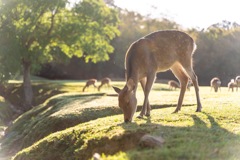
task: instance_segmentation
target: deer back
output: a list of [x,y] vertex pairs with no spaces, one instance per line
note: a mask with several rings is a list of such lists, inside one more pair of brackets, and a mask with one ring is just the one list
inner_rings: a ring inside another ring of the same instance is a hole
[[[171,30],[165,31],[158,31],[150,34],[140,39],[132,44],[126,54],[125,63],[127,81],[130,77],[134,78],[138,74],[139,79],[147,75],[145,74],[154,71],[159,72],[168,70],[174,63],[178,62],[182,64],[191,62],[192,55],[196,47],[194,40],[190,36],[183,32]],[[190,64],[185,64],[188,65]]]

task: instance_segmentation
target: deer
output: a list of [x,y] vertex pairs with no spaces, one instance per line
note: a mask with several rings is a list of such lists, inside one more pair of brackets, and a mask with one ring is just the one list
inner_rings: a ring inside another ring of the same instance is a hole
[[87,88],[91,85],[93,85],[95,89],[96,88],[98,87],[94,84],[98,82],[97,81],[96,79],[90,79],[88,80],[87,80],[86,84],[84,85],[86,86],[84,86],[82,91],[84,92],[86,88]]
[[188,81],[187,90],[190,91],[190,89],[193,84],[191,80]]
[[210,92],[212,89],[213,88],[215,92],[218,92],[218,88],[220,91],[221,89],[220,90],[221,82],[219,78],[217,77],[213,77],[215,78],[212,78],[210,82],[211,89]]
[[240,87],[240,76],[237,76],[235,79],[236,85],[237,83],[237,89],[236,89],[238,92],[238,87]]
[[168,81],[169,88],[170,90],[175,89],[176,91],[176,88],[180,88],[180,87],[179,83],[173,80],[169,80],[171,81]]
[[[180,88],[180,84],[177,82],[173,80],[169,80],[171,81],[168,81],[169,88],[170,90],[175,89],[176,91],[176,88]],[[190,88],[192,84],[191,85],[191,81],[189,81],[187,86],[187,90],[190,91]]]
[[192,60],[192,56],[196,49],[196,45],[192,37],[191,37],[186,33],[181,31],[175,30],[164,30],[151,33],[137,40],[131,44],[126,53],[125,58],[125,73],[126,83],[123,89],[118,88],[113,86],[113,88],[118,95],[118,106],[122,109],[124,117],[124,122],[131,122],[136,111],[137,107],[137,100],[136,95],[137,85],[139,81],[144,93],[144,100],[142,108],[137,118],[142,118],[145,116],[149,117],[151,108],[149,101],[149,94],[156,77],[156,73],[166,71],[170,69],[173,73],[180,83],[180,94],[178,100],[177,107],[173,113],[176,113],[181,110],[182,105],[184,96],[187,86],[189,78],[193,82],[197,103],[197,108],[196,112],[201,112],[202,107],[200,99],[199,90],[198,79],[193,69]]
[[112,86],[109,84],[111,83],[111,79],[107,77],[106,77],[102,79],[101,82],[100,86],[98,87],[98,91],[100,91],[100,90],[103,85],[107,85],[108,87]]
[[232,92],[234,91],[234,87],[237,88],[238,87],[236,81],[235,83],[234,79],[230,79],[232,80],[228,83],[228,90],[229,92],[231,88]]

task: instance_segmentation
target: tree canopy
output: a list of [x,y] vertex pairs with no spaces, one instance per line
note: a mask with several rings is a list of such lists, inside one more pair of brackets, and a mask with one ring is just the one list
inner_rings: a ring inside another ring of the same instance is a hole
[[240,28],[238,27],[229,28],[229,25],[227,28],[219,27],[221,26],[214,27],[214,25],[207,30],[203,32],[199,32],[197,37],[196,42],[198,46],[196,51],[195,58],[194,57],[196,67],[196,71],[199,75],[203,85],[209,85],[210,80],[214,77],[218,77],[222,80],[223,84],[221,84],[226,86],[229,81],[234,78],[239,74],[240,74],[239,70],[240,66],[239,62],[240,60],[240,48],[239,44],[240,38]]
[[74,55],[78,57],[84,57],[87,62],[90,61],[95,62],[108,60],[109,58],[108,54],[113,52],[113,48],[110,44],[110,40],[120,33],[117,28],[119,22],[117,13],[114,9],[107,7],[102,0],[83,0],[71,8],[67,7],[68,0],[41,0],[37,1],[27,0],[0,0],[0,35],[1,33],[0,42],[1,47],[0,50],[1,62],[11,65],[10,69],[5,68],[6,72],[12,74],[24,63],[31,63],[33,71],[38,68],[40,64],[50,61],[60,56],[66,56],[71,57]]
[[40,0],[36,1],[28,0],[0,0],[0,51],[0,62],[5,65],[1,70],[1,78],[6,79],[23,69],[24,85],[25,91],[25,98],[29,97],[28,104],[29,106],[31,103],[32,96],[30,77],[30,72],[34,72],[40,68],[41,64],[51,61],[55,59],[63,60],[69,57],[75,56],[84,58],[86,62],[91,61],[95,63],[101,61],[105,61],[109,59],[109,54],[113,52],[114,48],[110,44],[110,42],[119,32],[117,27],[119,22],[117,12],[113,9],[108,7],[103,0],[83,0],[71,7],[68,4],[68,0]]

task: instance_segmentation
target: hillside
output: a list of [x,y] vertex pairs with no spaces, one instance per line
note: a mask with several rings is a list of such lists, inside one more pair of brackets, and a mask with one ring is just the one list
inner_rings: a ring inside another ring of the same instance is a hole
[[[19,117],[7,131],[7,134],[1,142],[4,153],[12,155],[16,154],[13,159],[18,160],[38,160],[43,159],[47,160],[56,159],[90,159],[94,153],[100,153],[103,159],[182,159],[239,159],[240,139],[240,126],[239,121],[240,107],[239,109],[240,100],[238,99],[239,93],[235,92],[229,92],[223,87],[221,92],[215,93],[210,91],[210,87],[201,87],[200,90],[203,108],[203,113],[195,113],[196,102],[193,88],[185,94],[184,105],[181,112],[177,114],[172,114],[175,108],[178,97],[179,90],[173,91],[169,91],[166,85],[160,84],[155,84],[150,95],[150,100],[153,110],[150,118],[140,119],[135,118],[133,123],[127,124],[123,123],[123,116],[121,111],[117,106],[117,98],[111,89],[105,89],[100,93],[90,88],[88,92],[84,93],[80,92],[67,92],[59,94],[50,98],[44,103],[36,107],[30,111]],[[161,148],[144,148],[139,145],[140,138],[146,134],[164,137],[165,142]],[[139,107],[142,106],[143,96],[140,86],[137,94]],[[114,82],[114,85],[122,86],[124,83]]]

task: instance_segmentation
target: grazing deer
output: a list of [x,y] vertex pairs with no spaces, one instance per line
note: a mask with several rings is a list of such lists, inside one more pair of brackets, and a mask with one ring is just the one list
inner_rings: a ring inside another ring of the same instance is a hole
[[234,79],[230,79],[232,80],[228,83],[228,90],[229,92],[231,88],[232,92],[234,91],[234,87],[237,88],[237,84],[238,83],[234,82]]
[[175,89],[176,91],[176,88],[180,88],[180,87],[179,83],[173,80],[169,80],[171,81],[168,81],[169,88],[170,90]]
[[237,76],[235,80],[235,81],[237,85],[237,90],[238,92],[238,87],[240,87],[240,76]]
[[98,91],[100,91],[100,90],[103,85],[107,85],[108,87],[112,86],[109,84],[111,83],[111,79],[107,77],[105,79],[104,77],[101,81],[101,83],[99,87],[98,86]]
[[192,65],[192,56],[196,48],[196,45],[193,39],[187,34],[183,32],[174,30],[167,30],[163,31],[158,31],[150,34],[134,42],[129,48],[126,54],[125,62],[126,74],[126,84],[122,90],[116,87],[113,87],[118,94],[119,107],[123,110],[124,117],[124,121],[127,122],[132,121],[133,116],[136,111],[137,105],[136,93],[137,87],[139,80],[144,92],[144,102],[140,114],[137,118],[141,118],[144,116],[150,116],[150,106],[148,98],[150,91],[155,79],[157,72],[167,71],[165,70],[171,69],[175,76],[180,81],[181,87],[180,93],[178,101],[177,107],[174,112],[175,113],[181,110],[182,103],[188,82],[189,78],[192,80],[195,90],[197,102],[197,112],[200,112],[202,107],[200,102],[199,89],[197,78],[194,72]]
[[214,89],[215,90],[213,91],[218,92],[218,88],[220,91],[221,89],[220,90],[221,82],[219,78],[215,77],[210,81],[211,90],[209,91],[211,91],[213,87]]
[[[177,82],[173,80],[170,80],[168,83],[170,91],[171,90],[174,88],[176,91],[176,88],[180,88],[180,84]],[[192,83],[190,80],[187,85],[187,90],[190,91],[190,86],[191,88]]]
[[190,90],[190,88],[193,84],[191,80],[188,81],[187,90],[191,91]]
[[84,86],[82,91],[84,92],[86,88],[90,86],[91,85],[92,85],[96,88],[98,87],[94,84],[98,81],[95,79],[89,79],[86,83],[86,85]]

